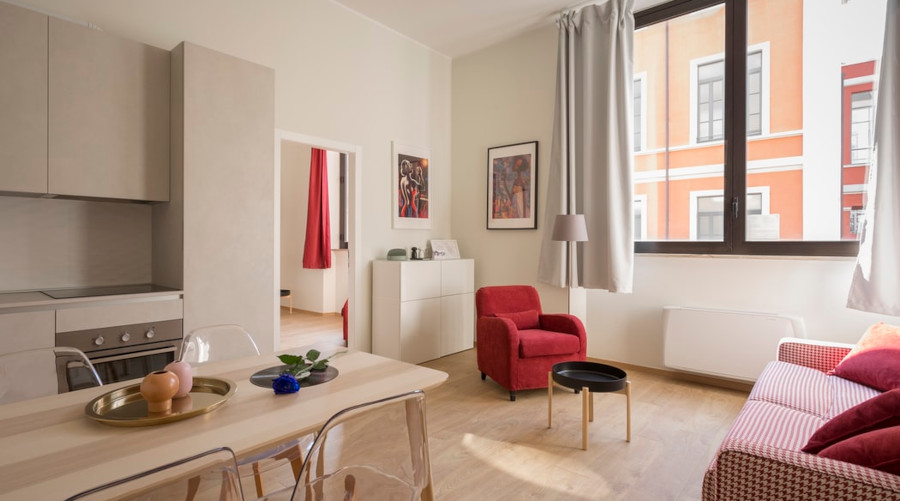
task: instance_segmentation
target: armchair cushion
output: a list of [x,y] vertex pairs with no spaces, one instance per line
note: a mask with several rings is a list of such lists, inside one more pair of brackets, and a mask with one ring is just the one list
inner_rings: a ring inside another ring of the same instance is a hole
[[807,444],[801,450],[808,453],[817,453],[839,442],[864,433],[888,427],[900,426],[900,389],[895,389],[869,399],[847,410],[828,421],[814,433]]
[[525,358],[570,354],[574,356],[580,349],[580,341],[577,336],[556,332],[552,332],[539,329],[519,330],[519,357]]
[[900,426],[880,429],[861,434],[839,442],[824,449],[817,455],[824,457],[872,468],[900,476]]
[[835,368],[832,374],[883,391],[888,391],[895,388],[900,388],[900,328],[879,322],[868,329],[857,344]]
[[526,311],[506,313],[496,313],[495,316],[501,318],[506,318],[512,320],[517,329],[521,330],[538,328],[540,326],[539,321],[539,315],[537,310],[532,309]]

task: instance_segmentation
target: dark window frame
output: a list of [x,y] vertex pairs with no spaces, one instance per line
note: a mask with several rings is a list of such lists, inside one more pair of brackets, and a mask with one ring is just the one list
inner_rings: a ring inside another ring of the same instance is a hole
[[[808,256],[857,256],[859,247],[858,241],[746,241],[746,222],[744,209],[746,200],[747,106],[747,23],[748,15],[747,0],[674,0],[669,2],[635,13],[635,29],[671,19],[716,5],[725,4],[725,116],[724,133],[725,153],[724,184],[723,188],[726,210],[723,241],[635,241],[635,253],[765,255]],[[735,121],[733,117],[744,117]],[[734,99],[740,95],[744,99]]]

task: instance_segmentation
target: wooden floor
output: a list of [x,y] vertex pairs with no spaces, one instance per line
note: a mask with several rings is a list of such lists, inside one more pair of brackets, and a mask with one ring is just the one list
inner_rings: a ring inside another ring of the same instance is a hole
[[553,429],[547,429],[547,390],[518,391],[517,402],[508,401],[508,392],[489,379],[481,382],[474,349],[423,364],[450,373],[448,382],[427,394],[428,431],[436,498],[446,500],[508,499],[513,500],[700,500],[702,476],[717,446],[746,400],[747,393],[676,380],[650,372],[628,370],[632,388],[632,442],[625,442],[626,405],[624,394],[595,394],[595,421],[589,424],[589,450],[581,450],[581,396],[559,387],[554,390]]
[[288,349],[305,345],[338,346],[344,346],[342,317],[338,315],[324,315],[296,310],[291,311],[283,306],[280,313],[281,325],[281,349]]
[[[595,421],[589,424],[589,450],[581,450],[581,396],[559,387],[554,390],[553,429],[547,429],[547,390],[518,391],[517,402],[509,402],[507,391],[491,380],[481,381],[473,349],[467,351],[422,364],[449,373],[448,382],[426,394],[429,440],[436,499],[453,501],[474,500],[700,500],[703,474],[718,445],[745,401],[748,393],[679,380],[651,371],[628,369],[632,390],[632,442],[625,442],[626,407],[624,394],[595,394]],[[341,318],[282,311],[282,346],[298,346],[314,342],[332,343],[341,341]],[[272,479],[274,486],[290,484],[290,469]]]

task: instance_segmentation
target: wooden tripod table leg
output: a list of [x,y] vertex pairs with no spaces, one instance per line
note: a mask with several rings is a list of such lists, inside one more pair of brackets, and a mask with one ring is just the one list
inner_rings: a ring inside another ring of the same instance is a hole
[[630,443],[631,437],[631,385],[630,381],[626,381],[625,394],[626,392],[627,418],[627,422],[626,441]]
[[548,428],[552,428],[552,402],[553,386],[552,371],[548,371]]
[[588,424],[589,402],[591,399],[591,395],[590,391],[587,387],[583,387],[582,390],[583,409],[582,436],[582,449],[587,451],[588,445]]

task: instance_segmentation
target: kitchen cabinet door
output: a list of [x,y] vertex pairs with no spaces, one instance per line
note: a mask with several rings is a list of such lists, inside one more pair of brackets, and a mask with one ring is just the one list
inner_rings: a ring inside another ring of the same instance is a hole
[[166,202],[169,198],[169,122],[170,56],[168,51],[118,37],[55,18],[49,18],[49,157],[49,193],[62,195]]
[[39,13],[5,3],[0,3],[0,191],[36,193],[47,193],[47,82],[48,74],[47,41],[48,17]]
[[44,311],[7,313],[0,314],[0,354],[32,349],[53,347],[55,343],[55,313],[52,309]]

